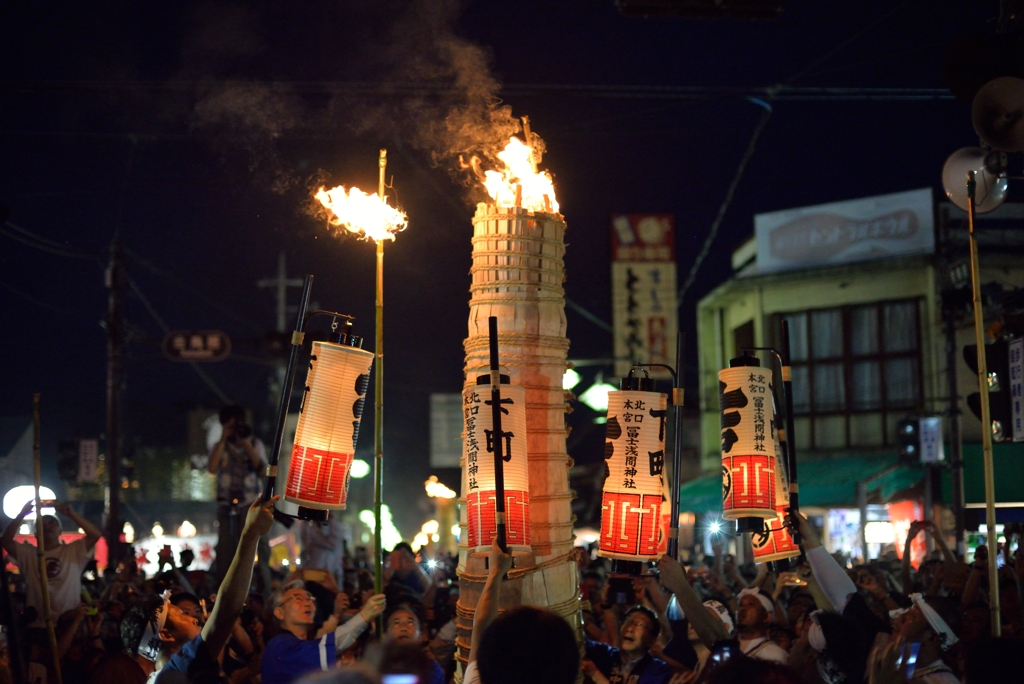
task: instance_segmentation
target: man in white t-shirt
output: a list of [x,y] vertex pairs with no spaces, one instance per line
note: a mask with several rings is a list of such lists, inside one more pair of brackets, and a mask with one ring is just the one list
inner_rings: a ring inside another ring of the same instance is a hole
[[[61,544],[60,537],[62,527],[58,517],[50,515],[42,516],[37,523],[43,526],[44,554],[52,618],[55,625],[60,615],[77,607],[81,602],[81,575],[97,541],[103,535],[98,528],[71,508],[70,504],[58,501],[55,505],[56,511],[70,519],[85,532],[85,537],[68,544]],[[26,603],[36,609],[37,615],[29,628],[45,628],[46,623],[40,578],[37,547],[29,543],[17,543],[14,539],[26,515],[32,511],[35,502],[29,501],[4,530],[2,544],[25,578],[27,594]]]
[[788,653],[778,645],[768,639],[768,628],[774,615],[774,605],[769,597],[755,588],[741,590],[737,612],[736,631],[741,651],[746,655],[757,660],[774,662],[784,665],[788,663]]

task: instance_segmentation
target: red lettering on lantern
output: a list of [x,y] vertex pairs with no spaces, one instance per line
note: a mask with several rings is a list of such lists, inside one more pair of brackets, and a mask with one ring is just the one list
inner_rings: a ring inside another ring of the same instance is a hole
[[664,535],[660,529],[662,520],[661,510],[663,502],[661,495],[604,492],[602,502],[602,527],[600,541],[600,550],[623,555],[657,556]]
[[285,492],[287,497],[314,504],[344,507],[347,497],[346,479],[354,455],[294,445]]
[[[491,546],[497,536],[495,490],[471,492],[466,497],[468,532],[467,548],[472,549]],[[506,531],[506,543],[515,546],[530,546],[529,515],[529,494],[525,491],[505,490]]]

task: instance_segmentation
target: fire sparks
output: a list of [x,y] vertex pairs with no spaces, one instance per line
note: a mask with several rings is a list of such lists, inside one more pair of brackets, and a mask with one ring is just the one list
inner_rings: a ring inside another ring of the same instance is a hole
[[314,197],[328,210],[329,220],[332,225],[344,227],[348,231],[373,241],[394,240],[396,233],[406,228],[408,223],[407,215],[400,210],[387,204],[386,200],[374,195],[367,194],[354,187],[348,190],[341,186],[330,189],[320,188]]
[[555,195],[552,178],[548,172],[536,170],[532,149],[517,137],[512,137],[502,152],[498,153],[497,158],[506,166],[502,171],[488,170],[483,172],[482,183],[496,204],[507,207],[520,206],[529,210],[553,213],[558,212],[559,208]]

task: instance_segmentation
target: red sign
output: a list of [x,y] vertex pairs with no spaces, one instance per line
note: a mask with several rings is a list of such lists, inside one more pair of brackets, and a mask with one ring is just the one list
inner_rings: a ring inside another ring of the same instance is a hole
[[[497,535],[496,518],[495,490],[471,492],[466,497],[468,528],[468,545],[470,549],[491,546]],[[529,520],[529,494],[525,491],[505,490],[506,531],[506,544],[529,547],[530,543]]]
[[346,482],[354,455],[295,445],[293,451],[286,484],[286,495],[289,499],[301,504],[306,503],[343,507],[346,502],[347,489]]
[[612,261],[651,262],[675,262],[674,214],[621,214],[612,216]]

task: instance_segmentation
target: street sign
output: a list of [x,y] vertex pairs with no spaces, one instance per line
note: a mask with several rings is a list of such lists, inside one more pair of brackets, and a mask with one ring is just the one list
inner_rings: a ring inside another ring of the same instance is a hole
[[1017,338],[1010,341],[1009,346],[1009,379],[1011,398],[1011,413],[1012,439],[1016,442],[1024,441],[1024,395],[1024,355],[1024,338]]
[[919,422],[920,448],[920,463],[939,463],[944,461],[943,430],[942,417],[921,417]]
[[78,482],[89,483],[95,483],[97,479],[98,457],[98,439],[80,439],[78,443],[78,474],[77,478]]
[[163,352],[169,360],[179,362],[219,362],[230,356],[231,342],[229,337],[225,332],[213,330],[183,331],[179,330],[168,333],[163,340],[162,345]]

